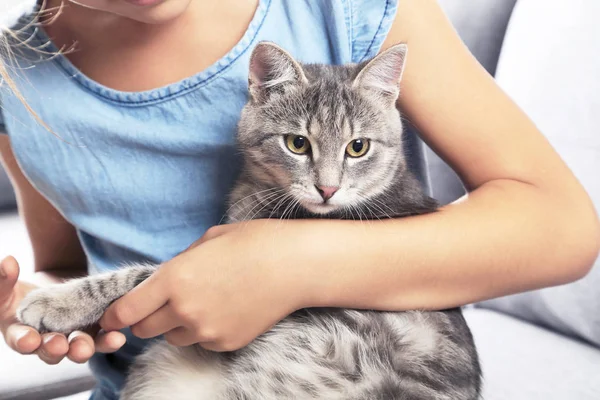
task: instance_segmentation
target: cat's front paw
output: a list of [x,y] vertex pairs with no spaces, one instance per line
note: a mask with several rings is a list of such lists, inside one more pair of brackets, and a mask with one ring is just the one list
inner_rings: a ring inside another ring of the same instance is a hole
[[28,294],[21,302],[17,311],[17,316],[20,322],[26,325],[33,327],[41,333],[50,332],[55,332],[68,334],[76,330],[83,329],[90,325],[89,319],[90,313],[83,310],[77,295],[77,291],[67,285],[58,285],[45,288],[36,289]]
[[53,298],[51,289],[44,288],[42,289],[37,289],[29,293],[21,302],[17,311],[17,316],[20,322],[30,326],[42,333],[45,332],[56,331],[60,332],[60,330],[52,329],[54,326],[50,327],[48,324],[55,325],[51,323],[56,319],[57,310],[53,305]]

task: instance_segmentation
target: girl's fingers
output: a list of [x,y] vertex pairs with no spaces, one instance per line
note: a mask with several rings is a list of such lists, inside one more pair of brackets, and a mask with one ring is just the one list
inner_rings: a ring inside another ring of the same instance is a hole
[[94,340],[89,334],[79,331],[75,331],[69,335],[68,340],[69,347],[67,355],[68,359],[76,363],[84,363],[90,359],[95,352],[95,347]]
[[39,359],[49,365],[55,365],[59,363],[64,359],[64,355],[59,357],[51,357],[40,351],[38,351],[37,356],[38,354]]
[[159,279],[163,267],[128,293],[114,302],[106,311],[100,321],[100,326],[106,331],[116,331],[133,325],[139,322],[155,312],[168,302],[169,297],[168,293],[163,284]]
[[178,327],[166,333],[164,336],[167,342],[172,345],[180,347],[188,346],[194,344],[198,343],[198,339],[196,334],[188,329],[184,327]]
[[101,331],[95,336],[95,339],[88,333],[78,331],[72,333],[69,337],[69,342],[70,348],[67,356],[71,360],[77,363],[83,363],[87,361],[93,356],[95,352],[104,353],[112,353],[117,351],[125,344],[126,340],[125,335],[118,331],[108,332],[108,333]]
[[4,258],[0,263],[0,316],[5,308],[12,299],[14,293],[13,289],[18,279],[19,273],[19,266],[15,258],[11,256]]
[[64,335],[56,333],[49,333],[42,335],[42,343],[37,352],[39,358],[48,364],[54,365],[59,363],[67,354],[69,350],[69,345],[67,339]]
[[219,352],[230,351],[234,349],[227,348],[217,342],[206,342],[202,343],[199,343],[200,346],[205,349],[210,351],[217,352]]
[[5,335],[5,339],[8,345],[14,350],[22,354],[30,354],[35,352],[40,346],[42,343],[41,335],[33,328],[17,323],[13,323],[6,328]]
[[126,340],[125,335],[118,331],[113,331],[111,332],[100,332],[97,336],[95,340],[95,346],[96,352],[105,353],[112,353],[118,350],[125,344]]
[[176,316],[168,305],[165,305],[157,311],[131,327],[131,332],[136,336],[143,339],[152,338],[161,335],[174,329],[181,325],[177,320]]
[[199,341],[197,335],[192,331],[184,327],[178,327],[166,333],[164,336],[168,343],[175,346],[182,347],[197,344],[207,350],[217,352],[231,351],[236,349],[222,344],[216,341]]

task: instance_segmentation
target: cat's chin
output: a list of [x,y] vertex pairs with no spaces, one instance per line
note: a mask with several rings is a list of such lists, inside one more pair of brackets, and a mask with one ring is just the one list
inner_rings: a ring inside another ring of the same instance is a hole
[[339,206],[326,203],[302,202],[301,205],[308,211],[313,214],[325,216],[339,210]]

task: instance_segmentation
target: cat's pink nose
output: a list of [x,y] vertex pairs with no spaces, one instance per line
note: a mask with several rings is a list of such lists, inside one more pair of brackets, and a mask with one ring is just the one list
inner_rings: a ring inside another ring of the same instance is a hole
[[319,193],[323,199],[325,201],[329,200],[339,189],[339,187],[327,186],[317,186],[317,189]]

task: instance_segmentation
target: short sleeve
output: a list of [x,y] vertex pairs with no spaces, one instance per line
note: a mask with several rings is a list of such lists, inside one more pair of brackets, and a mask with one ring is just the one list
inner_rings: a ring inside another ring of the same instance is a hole
[[378,53],[389,32],[397,11],[398,0],[343,0],[346,20],[346,25],[350,39],[352,62],[357,63],[373,57]]

